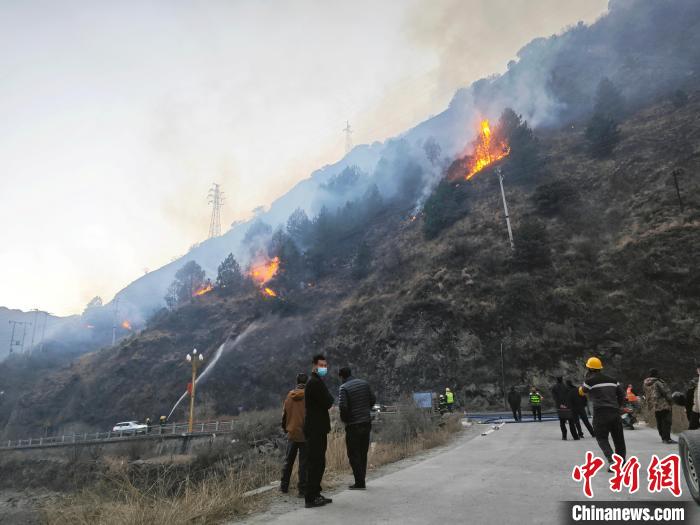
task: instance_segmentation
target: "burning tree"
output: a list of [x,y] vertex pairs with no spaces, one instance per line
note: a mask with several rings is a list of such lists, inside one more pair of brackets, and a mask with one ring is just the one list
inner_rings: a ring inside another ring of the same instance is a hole
[[509,155],[510,151],[510,147],[502,134],[493,134],[488,120],[481,120],[480,127],[476,140],[474,142],[474,151],[468,162],[468,171],[465,178],[468,180],[481,171]]

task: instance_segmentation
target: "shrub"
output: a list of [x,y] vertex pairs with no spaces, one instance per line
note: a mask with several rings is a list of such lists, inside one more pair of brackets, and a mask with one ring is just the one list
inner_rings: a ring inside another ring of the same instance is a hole
[[548,235],[545,227],[541,222],[533,220],[526,220],[517,228],[514,234],[515,249],[514,260],[516,266],[522,269],[531,270],[549,266],[551,263],[551,256]]
[[610,155],[620,140],[620,132],[617,122],[611,117],[596,113],[589,121],[585,131],[585,137],[589,144],[589,150],[594,157],[602,158]]
[[568,207],[574,204],[578,201],[578,195],[574,187],[567,181],[563,179],[540,185],[534,190],[533,199],[536,207],[539,213],[546,216],[553,216],[561,214]]
[[466,203],[466,195],[460,188],[444,179],[443,179],[434,190],[430,196],[426,201],[423,211],[424,217],[423,228],[425,237],[429,239],[434,238],[443,230],[454,223],[460,218],[467,214],[468,210]]

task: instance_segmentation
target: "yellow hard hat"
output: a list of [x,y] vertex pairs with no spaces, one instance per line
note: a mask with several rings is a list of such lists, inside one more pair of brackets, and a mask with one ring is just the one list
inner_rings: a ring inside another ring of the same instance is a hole
[[591,357],[587,360],[586,365],[586,367],[590,369],[599,370],[603,369],[603,367],[602,363],[600,359],[596,357]]
[[447,386],[446,391],[450,391],[450,388],[448,387]]

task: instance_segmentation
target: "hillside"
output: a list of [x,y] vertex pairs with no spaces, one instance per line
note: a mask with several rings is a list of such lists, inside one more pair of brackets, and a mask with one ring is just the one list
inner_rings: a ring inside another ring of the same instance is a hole
[[[681,85],[696,85],[700,60],[700,4],[694,0],[610,0],[608,14],[589,26],[578,24],[556,35],[535,39],[518,51],[505,73],[481,79],[458,91],[444,111],[396,137],[382,142],[358,146],[336,163],[320,168],[276,201],[256,218],[274,227],[284,223],[295,208],[301,208],[311,215],[316,215],[323,206],[332,207],[345,202],[324,190],[324,184],[348,167],[356,166],[368,176],[384,168],[385,174],[376,182],[384,198],[395,196],[397,173],[391,168],[404,143],[414,147],[430,139],[435,140],[446,157],[454,157],[474,135],[470,123],[483,115],[495,119],[504,107],[511,107],[533,126],[558,128],[563,122],[579,119],[591,110],[596,85],[602,77],[608,77],[623,90],[625,97],[633,107],[646,104],[652,98],[671,91]],[[140,328],[152,314],[164,305],[163,298],[177,270],[188,261],[196,260],[212,278],[220,261],[231,251],[244,264],[250,256],[243,240],[253,220],[234,226],[220,237],[204,241],[177,259],[129,284],[116,295],[122,316]],[[424,164],[420,178],[423,185],[429,188],[441,173]],[[104,306],[103,323],[111,328],[114,305],[112,301]],[[362,188],[350,190],[356,195]]]
[[[456,222],[427,240],[423,215],[412,221],[411,206],[402,200],[386,201],[364,227],[351,230],[340,241],[319,278],[300,287],[285,282],[284,270],[272,283],[280,296],[266,298],[256,288],[228,297],[215,290],[170,313],[156,315],[143,331],[124,340],[115,348],[98,351],[24,382],[19,379],[31,373],[31,363],[15,359],[0,369],[0,382],[13,385],[11,396],[0,406],[0,424],[6,424],[5,436],[40,432],[48,422],[51,429],[108,427],[117,420],[166,414],[185,389],[189,367],[183,357],[196,346],[209,359],[227,338],[229,345],[199,388],[200,418],[234,413],[241,409],[276,406],[298,371],[308,368],[309,355],[320,349],[328,354],[332,369],[330,387],[333,391],[337,366],[348,365],[372,381],[382,400],[391,401],[412,391],[453,387],[459,400],[472,408],[499,404],[501,392],[500,347],[503,342],[506,385],[548,384],[556,373],[581,378],[583,357],[596,352],[619,379],[638,385],[651,364],[662,370],[674,386],[684,384],[700,343],[700,278],[697,273],[700,247],[700,94],[693,92],[685,105],[677,108],[664,97],[635,111],[621,124],[621,141],[608,159],[592,158],[586,147],[582,122],[536,132],[542,157],[531,176],[506,178],[506,190],[514,228],[516,251],[509,249],[497,179],[491,168],[449,187],[462,195]],[[369,249],[369,267],[362,278],[353,274],[353,252],[363,242]],[[682,168],[679,178],[684,208],[680,210],[671,172]],[[229,343],[247,329],[246,335],[235,345]],[[184,417],[180,407],[173,418]]]

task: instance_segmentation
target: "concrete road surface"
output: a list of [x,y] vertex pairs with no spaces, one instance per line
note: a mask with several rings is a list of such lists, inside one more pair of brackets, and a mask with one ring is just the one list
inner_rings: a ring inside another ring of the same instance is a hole
[[[460,523],[481,524],[545,524],[564,523],[559,518],[559,501],[584,500],[581,486],[572,480],[571,473],[574,464],[583,464],[587,449],[602,457],[595,440],[589,436],[579,441],[562,441],[557,421],[537,423],[509,424],[484,436],[473,434],[460,438],[456,444],[439,453],[401,469],[369,481],[366,492],[345,490],[332,494],[333,503],[320,508],[305,509],[300,499],[298,509],[282,513],[280,509],[249,518],[248,523],[307,524],[391,524],[412,525]],[[640,490],[634,495],[612,493],[608,487],[609,474],[601,470],[593,480],[596,501],[609,500],[675,500],[669,493],[650,495],[646,489],[646,471],[651,455],[655,453],[662,457],[677,450],[677,445],[663,445],[654,429],[640,428],[625,433],[629,455],[636,455],[640,461]],[[680,479],[684,493],[679,500],[690,500],[684,480]],[[492,425],[482,425],[486,431]]]

